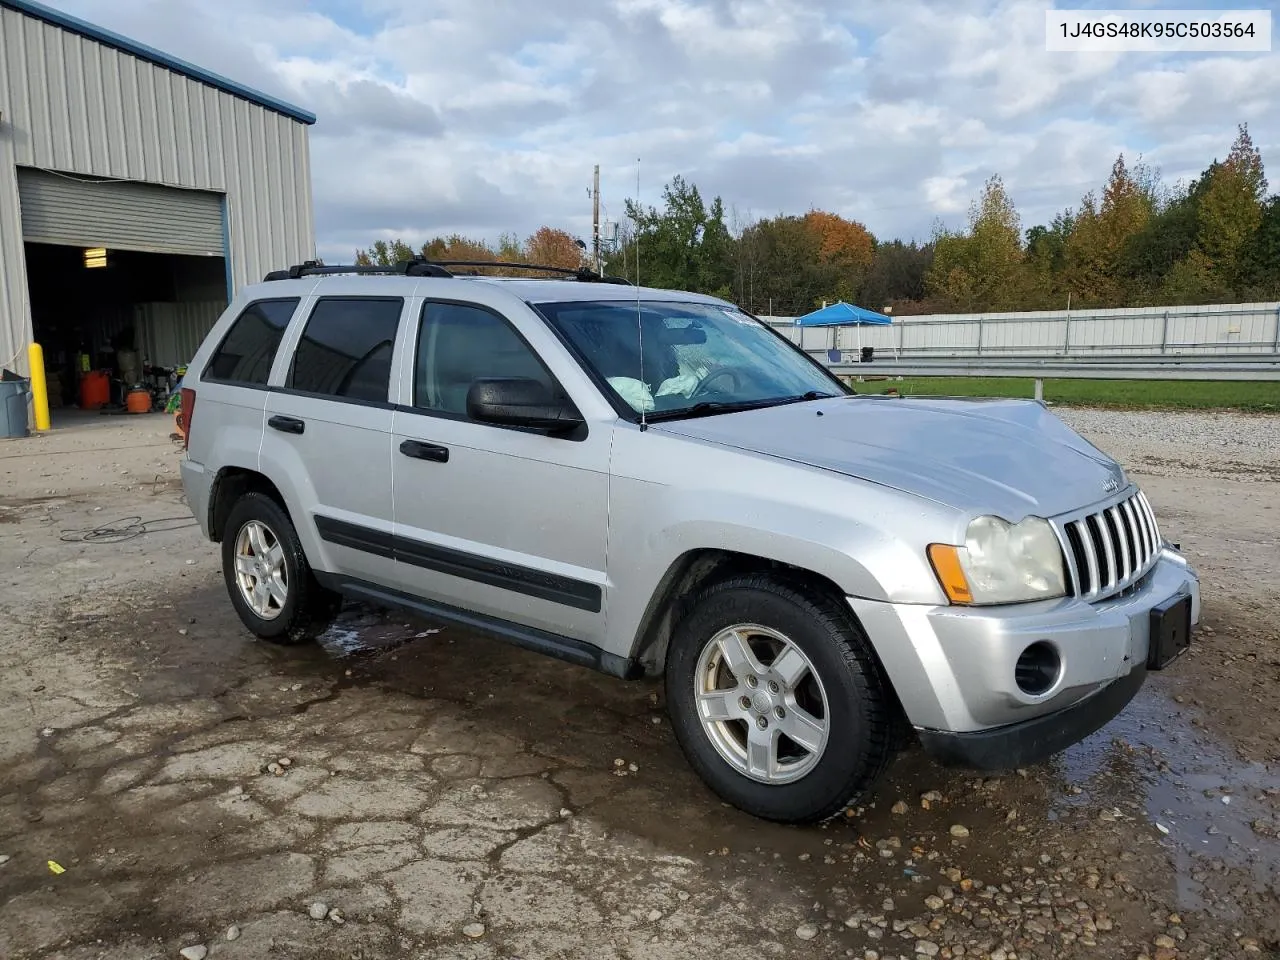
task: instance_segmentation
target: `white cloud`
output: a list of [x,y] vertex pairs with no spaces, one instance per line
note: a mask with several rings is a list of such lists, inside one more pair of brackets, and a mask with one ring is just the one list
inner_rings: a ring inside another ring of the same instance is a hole
[[930,205],[939,213],[956,213],[966,209],[967,199],[968,181],[962,177],[934,176],[926,179],[922,184],[925,197]]
[[640,156],[645,202],[655,202],[661,184],[678,173],[744,214],[769,215],[821,207],[861,219],[879,236],[927,237],[936,217],[956,226],[987,175],[1001,172],[1029,227],[1104,183],[1116,153],[1143,154],[1171,178],[1192,176],[1228,148],[1238,122],[1248,121],[1265,159],[1280,160],[1280,55],[1049,54],[1044,49],[1042,0],[634,0],[478,0],[446,6],[413,0],[365,0],[361,3],[235,0],[51,0],[68,11],[317,112],[312,151],[320,249],[325,256],[349,256],[352,248],[397,233],[416,240],[455,231],[494,238],[506,230],[526,235],[544,222],[584,234],[590,225],[585,190],[594,163],[601,163],[606,204],[616,218],[634,187],[636,158]]

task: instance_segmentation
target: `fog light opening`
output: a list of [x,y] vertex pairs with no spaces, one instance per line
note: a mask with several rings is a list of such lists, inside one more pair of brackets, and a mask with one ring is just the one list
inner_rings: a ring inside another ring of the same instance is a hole
[[1061,671],[1061,661],[1057,650],[1047,642],[1037,641],[1026,648],[1019,657],[1015,669],[1015,678],[1018,688],[1023,692],[1032,696],[1039,696],[1050,690],[1056,683]]

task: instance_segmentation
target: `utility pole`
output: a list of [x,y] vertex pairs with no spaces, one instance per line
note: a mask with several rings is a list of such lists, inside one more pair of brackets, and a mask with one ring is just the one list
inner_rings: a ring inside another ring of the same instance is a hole
[[602,267],[600,253],[600,169],[597,163],[594,168],[593,189],[592,193],[593,201],[593,268],[597,274],[602,272]]

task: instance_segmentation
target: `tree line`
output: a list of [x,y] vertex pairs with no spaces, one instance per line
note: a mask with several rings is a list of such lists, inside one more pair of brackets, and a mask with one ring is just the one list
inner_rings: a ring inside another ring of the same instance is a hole
[[[1188,183],[1165,184],[1156,168],[1118,156],[1104,185],[1046,223],[1023,230],[1021,218],[999,174],[990,177],[971,206],[966,227],[954,231],[937,226],[928,242],[877,239],[861,222],[818,209],[744,222],[727,212],[720,196],[707,203],[696,186],[677,175],[664,187],[660,206],[643,206],[629,200],[617,245],[604,256],[604,271],[649,285],[720,295],[757,314],[798,315],[839,299],[898,314],[1153,306],[1280,299],[1280,194],[1269,194],[1261,155],[1243,124],[1227,154]],[[419,255],[434,259],[534,262],[573,268],[587,264],[586,247],[566,231],[543,226],[526,240],[505,235],[496,246],[459,236],[435,238],[417,251],[400,241],[378,243],[357,253],[357,262],[386,264]]]

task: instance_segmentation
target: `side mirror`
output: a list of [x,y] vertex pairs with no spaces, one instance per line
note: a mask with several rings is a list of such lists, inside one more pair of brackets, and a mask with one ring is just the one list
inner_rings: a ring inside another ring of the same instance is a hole
[[584,420],[569,400],[554,397],[542,382],[528,378],[484,378],[472,381],[467,396],[467,412],[469,417],[480,422],[558,432],[567,432],[583,424]]

